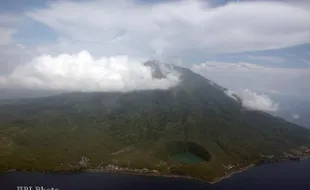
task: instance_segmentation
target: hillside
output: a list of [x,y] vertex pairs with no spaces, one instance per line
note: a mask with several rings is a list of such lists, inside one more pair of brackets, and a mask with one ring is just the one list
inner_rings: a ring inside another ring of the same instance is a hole
[[[179,85],[168,90],[135,91],[126,93],[106,92],[74,92],[41,98],[0,101],[0,171],[6,171],[11,169],[26,170],[42,170],[65,171],[88,169],[105,169],[116,170],[109,164],[130,170],[145,168],[158,171],[164,174],[179,174],[211,180],[265,158],[265,154],[277,159],[282,158],[285,153],[296,154],[302,145],[310,146],[310,131],[291,123],[263,112],[246,110],[236,101],[225,94],[224,89],[199,75],[187,69],[169,65],[181,74],[182,81]],[[161,71],[156,62],[152,61],[145,64],[153,68],[154,77],[162,78]]]

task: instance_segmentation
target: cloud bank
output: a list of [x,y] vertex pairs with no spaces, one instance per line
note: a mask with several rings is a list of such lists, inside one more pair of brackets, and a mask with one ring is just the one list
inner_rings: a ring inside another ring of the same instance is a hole
[[41,48],[42,51],[55,51],[70,52],[79,50],[83,47],[92,53],[99,54],[99,50],[105,52],[107,56],[121,54],[151,57],[180,56],[192,52],[196,54],[221,53],[274,49],[282,48],[310,42],[310,7],[303,4],[277,1],[258,1],[229,3],[215,8],[209,1],[193,0],[171,1],[152,3],[142,3],[136,0],[102,0],[100,1],[58,1],[48,3],[46,7],[34,9],[26,13],[27,17],[43,24],[54,30],[58,36],[58,40],[53,44]]
[[[7,14],[0,12],[0,73],[2,85],[28,86],[32,88],[64,88],[81,89],[72,83],[63,86],[54,84],[57,80],[48,81],[47,77],[58,76],[53,70],[53,66],[43,66],[50,69],[50,74],[46,71],[34,74],[33,71],[22,72],[21,69],[31,66],[36,69],[39,64],[32,60],[47,54],[54,60],[60,55],[66,54],[75,55],[82,50],[86,50],[91,54],[93,61],[120,57],[116,55],[125,55],[129,57],[146,57],[152,59],[157,59],[172,63],[171,60],[187,60],[183,66],[189,66],[194,62],[204,60],[213,55],[221,56],[222,54],[238,52],[275,49],[310,43],[310,4],[308,0],[298,1],[293,0],[279,1],[243,1],[218,4],[211,1],[192,0],[145,2],[137,0],[94,0],[90,1],[46,1],[44,6],[35,6],[18,13]],[[266,67],[249,63],[215,62],[207,62],[191,67],[197,72],[223,86],[236,91],[244,89],[250,89],[256,92],[275,92],[310,95],[309,85],[305,81],[310,81],[310,69]],[[246,59],[262,63],[266,61],[273,62],[273,66],[280,65],[284,58],[267,55],[251,56]],[[87,89],[99,89],[90,82],[81,82],[81,78],[74,78]],[[53,85],[48,86],[43,85],[47,81]],[[135,89],[132,87],[125,87],[122,89]],[[32,75],[43,75],[37,78]],[[20,79],[14,76],[21,75]],[[308,57],[304,61],[308,63]],[[117,86],[123,86],[117,82]],[[39,38],[44,34],[44,38]],[[83,75],[84,79],[88,78]]]
[[86,51],[82,51],[77,54],[61,54],[57,56],[43,55],[36,58],[28,63],[17,66],[11,73],[5,76],[0,76],[0,87],[21,87],[31,89],[59,90],[70,91],[74,90],[81,91],[115,91],[126,92],[136,90],[159,89],[167,89],[178,84],[179,80],[179,74],[168,68],[159,67],[163,70],[165,77],[160,79],[152,77],[152,72],[151,68],[144,65],[142,60],[136,59],[132,59],[126,56],[103,57],[96,60]]
[[225,93],[230,97],[238,101],[237,97],[240,99],[243,106],[244,107],[253,110],[257,110],[270,112],[274,112],[278,110],[278,108],[279,104],[276,103],[266,95],[262,94],[259,94],[248,89],[243,90],[238,92],[234,92],[230,90],[227,90]]

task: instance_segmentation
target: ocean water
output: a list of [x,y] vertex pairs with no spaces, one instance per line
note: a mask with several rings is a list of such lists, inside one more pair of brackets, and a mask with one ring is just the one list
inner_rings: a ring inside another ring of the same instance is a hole
[[6,172],[0,173],[0,190],[27,190],[19,186],[33,187],[31,190],[51,190],[52,188],[60,190],[132,190],[136,189],[157,190],[175,190],[188,190],[202,189],[206,190],[213,189],[239,189],[244,190],[248,189],[253,190],[275,190],[273,189],[289,190],[293,189],[300,190],[310,190],[310,159],[299,162],[287,161],[278,163],[261,165],[250,169],[244,172],[235,175],[216,184],[210,184],[199,181],[179,178],[174,178],[147,176],[130,175],[98,172],[91,172],[69,173],[65,174],[61,173],[20,172]]
[[221,187],[221,189],[240,189],[263,190],[270,190],[274,189],[285,190],[293,190],[291,189],[300,190],[310,190],[310,159],[300,161],[287,161],[276,163],[266,164],[251,168],[244,172],[238,174],[232,177],[222,181],[217,185]]

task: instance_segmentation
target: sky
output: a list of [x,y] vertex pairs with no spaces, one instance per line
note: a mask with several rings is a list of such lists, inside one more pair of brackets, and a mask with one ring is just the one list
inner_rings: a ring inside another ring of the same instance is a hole
[[310,100],[310,19],[310,0],[271,0],[267,1],[251,0],[115,0],[27,0],[0,1],[0,90],[16,88],[20,89],[71,90],[130,91],[138,89],[166,89],[179,83],[177,72],[167,71],[165,80],[152,79],[150,71],[143,66],[143,60],[154,59],[185,67],[229,89],[243,98],[246,105],[254,103],[257,109],[276,110],[277,104],[267,96],[271,94],[291,96]]

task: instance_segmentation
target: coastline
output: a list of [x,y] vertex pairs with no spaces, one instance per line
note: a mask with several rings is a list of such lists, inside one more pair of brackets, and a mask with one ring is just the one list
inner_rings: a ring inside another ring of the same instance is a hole
[[98,172],[113,173],[129,175],[148,176],[162,177],[175,178],[179,178],[195,180],[201,181],[205,183],[211,184],[215,184],[221,181],[229,178],[236,174],[243,172],[251,168],[252,167],[257,166],[257,165],[253,163],[251,164],[250,164],[237,170],[227,173],[224,175],[220,177],[215,178],[210,181],[211,180],[205,180],[201,178],[191,176],[183,175],[168,174],[156,173],[144,173],[129,171],[110,171],[99,169],[89,169],[83,171],[87,172]]
[[[87,169],[83,170],[67,171],[42,171],[45,172],[50,172],[69,173],[90,172],[96,172],[111,173],[128,175],[145,176],[163,177],[172,178],[181,178],[186,179],[195,180],[210,184],[215,184],[221,182],[221,181],[229,178],[236,174],[244,172],[253,167],[268,164],[276,163],[284,161],[302,161],[310,158],[310,155],[306,155],[308,156],[303,156],[298,158],[298,160],[294,159],[287,158],[272,160],[264,160],[254,163],[248,165],[233,171],[225,173],[223,176],[215,178],[211,180],[207,180],[197,177],[190,176],[184,175],[168,174],[164,174],[159,172],[155,173],[149,172],[126,171],[122,171],[99,169]],[[8,172],[21,171],[27,171],[27,170],[19,170],[11,169],[12,170],[8,170]],[[28,170],[29,171],[34,171],[32,170]]]
[[217,178],[216,178],[210,182],[208,183],[213,184],[214,184],[226,179],[230,178],[231,177],[236,174],[243,172],[244,172],[249,169],[255,166],[257,166],[257,165],[253,163],[253,164],[248,165],[237,170],[230,173],[228,173],[225,175],[221,177]]
[[243,172],[247,170],[252,167],[256,166],[255,164],[251,164],[247,166],[235,171],[228,173],[221,177],[216,178],[210,181],[202,179],[202,178],[195,177],[183,175],[165,174],[146,173],[130,172],[112,171],[94,170],[91,171],[87,170],[85,171],[89,172],[99,172],[114,173],[130,175],[149,176],[165,177],[172,178],[179,178],[195,180],[201,181],[210,184],[215,184],[221,181],[229,178],[236,174]]
[[[174,178],[180,178],[187,179],[196,180],[211,184],[211,182],[200,178],[190,176],[182,175],[169,174],[157,173],[145,173],[125,171],[112,171],[93,169],[86,169],[88,170],[84,170],[84,172],[98,172],[109,173],[122,174],[127,175],[144,176],[152,176],[157,177]],[[82,170],[81,172],[83,172]]]
[[303,156],[297,158],[299,159],[286,158],[271,160],[264,160],[254,163],[250,164],[233,171],[227,173],[220,177],[215,178],[210,181],[209,180],[205,180],[201,178],[191,176],[181,175],[170,174],[154,173],[145,173],[130,171],[110,171],[99,169],[89,169],[83,171],[90,172],[99,172],[114,173],[130,175],[148,176],[167,177],[188,179],[201,181],[207,183],[211,184],[215,184],[221,182],[221,181],[229,178],[236,174],[244,172],[253,167],[255,167],[267,164],[271,164],[280,162],[285,161],[302,161],[310,158],[310,155],[307,155]]
[[276,159],[266,160],[261,160],[250,164],[233,171],[227,173],[220,177],[215,178],[211,180],[212,181],[196,177],[183,175],[170,174],[156,173],[147,173],[131,171],[114,171],[99,169],[89,169],[83,170],[81,171],[92,172],[98,172],[115,173],[129,175],[149,176],[175,178],[179,178],[195,180],[201,181],[210,184],[215,184],[221,182],[221,181],[229,178],[236,174],[244,172],[253,167],[260,166],[262,165],[276,163],[284,161],[302,161],[310,158],[310,155],[305,155],[297,157],[299,159],[289,157]]

